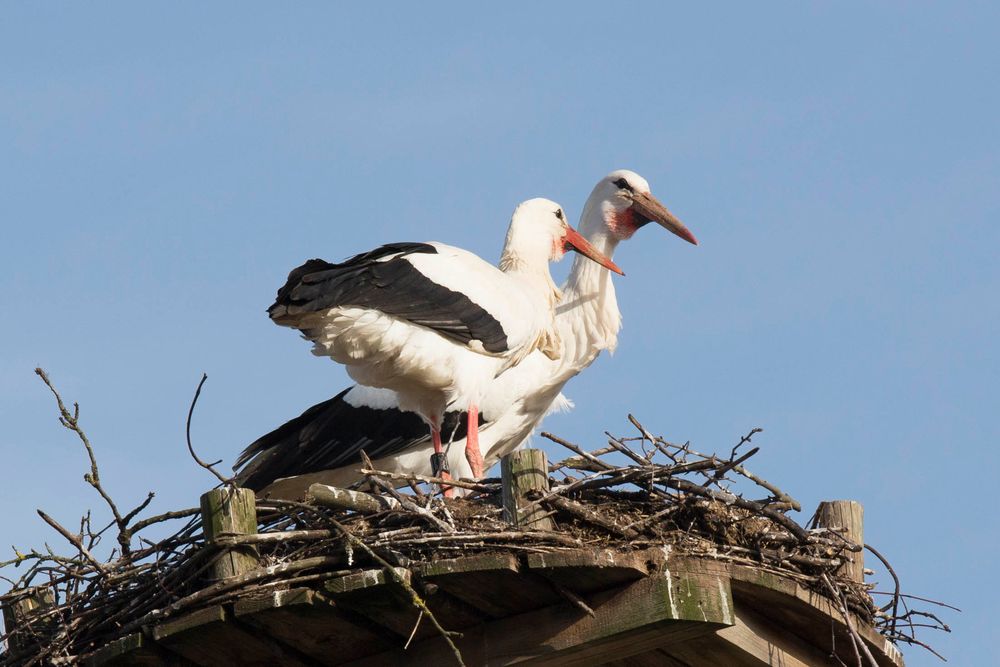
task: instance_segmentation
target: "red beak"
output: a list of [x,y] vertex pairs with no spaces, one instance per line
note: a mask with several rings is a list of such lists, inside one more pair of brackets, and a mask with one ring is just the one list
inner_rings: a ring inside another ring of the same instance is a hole
[[636,192],[630,196],[633,202],[631,208],[643,222],[655,221],[669,231],[692,244],[698,245],[698,241],[686,226],[678,219],[658,200],[649,193]]
[[565,227],[565,233],[563,240],[565,250],[574,250],[587,257],[593,261],[618,274],[624,276],[624,272],[606,256],[595,248],[572,227],[567,224]]

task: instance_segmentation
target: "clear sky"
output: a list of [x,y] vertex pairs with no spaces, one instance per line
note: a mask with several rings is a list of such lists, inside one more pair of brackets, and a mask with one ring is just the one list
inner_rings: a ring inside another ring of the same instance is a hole
[[[594,182],[615,167],[635,169],[701,240],[697,249],[650,226],[614,256],[628,276],[615,280],[625,324],[616,356],[603,358],[566,388],[578,408],[544,427],[583,445],[600,446],[604,429],[625,434],[630,411],[653,431],[702,449],[725,451],[753,425],[765,428],[750,469],[777,482],[811,509],[822,499],[854,498],[866,506],[866,539],[890,558],[909,592],[952,602],[966,612],[947,615],[955,634],[925,637],[957,665],[987,665],[995,633],[998,444],[1000,175],[1000,13],[994,3],[675,3],[496,3],[489,9],[461,3],[364,8],[372,3],[91,3],[5,3],[0,22],[0,414],[0,544],[27,547],[60,540],[35,516],[36,506],[69,523],[99,500],[80,478],[87,467],[81,445],[56,423],[53,402],[31,370],[41,364],[70,400],[78,400],[109,491],[127,505],[156,490],[155,510],[192,506],[214,480],[190,462],[183,441],[184,416],[200,374],[210,375],[193,427],[203,457],[232,459],[249,441],[347,385],[340,367],[313,357],[293,332],[273,326],[264,312],[289,269],[311,256],[337,260],[387,241],[441,240],[496,258],[514,204],[537,195],[556,199],[576,219]],[[931,655],[909,648],[909,666],[938,664]]]

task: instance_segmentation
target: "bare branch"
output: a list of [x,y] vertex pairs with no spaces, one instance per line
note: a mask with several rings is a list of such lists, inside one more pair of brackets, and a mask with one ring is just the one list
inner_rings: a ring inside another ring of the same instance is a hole
[[191,423],[194,410],[201,393],[202,388],[207,379],[207,374],[204,373],[197,387],[188,412],[186,423],[186,440],[189,453],[196,463],[210,472],[224,485],[233,485],[233,478],[227,478],[215,470],[214,466],[222,461],[217,461],[211,464],[204,462],[195,452],[192,444],[191,435]]

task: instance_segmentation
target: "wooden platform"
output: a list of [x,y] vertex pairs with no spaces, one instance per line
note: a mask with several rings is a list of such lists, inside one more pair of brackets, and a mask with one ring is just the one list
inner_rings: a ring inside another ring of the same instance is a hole
[[[468,667],[504,665],[588,665],[692,667],[706,665],[741,667],[857,664],[853,648],[841,615],[826,598],[806,590],[791,579],[750,567],[672,555],[664,549],[622,553],[608,550],[572,550],[555,553],[489,554],[417,564],[399,571],[423,596],[443,627],[463,633],[456,641]],[[310,587],[285,590],[201,610],[115,641],[94,654],[91,665],[350,665],[355,666],[455,664],[454,655],[426,618],[417,624],[419,613],[383,570],[363,570]],[[872,629],[852,619],[880,666],[904,665],[900,653]],[[402,650],[412,632],[414,636],[408,649]]]

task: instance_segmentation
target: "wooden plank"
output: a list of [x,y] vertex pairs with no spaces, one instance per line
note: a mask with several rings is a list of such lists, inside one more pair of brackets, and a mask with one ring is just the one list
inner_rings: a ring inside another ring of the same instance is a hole
[[354,615],[340,612],[332,602],[311,589],[299,588],[285,591],[275,591],[265,596],[257,596],[241,600],[234,605],[234,612],[237,619],[257,628],[287,645],[293,646],[301,653],[324,665],[335,665],[378,651],[385,637],[369,629],[367,622],[358,622]]
[[[595,594],[589,599],[596,615],[590,616],[567,602],[473,627],[457,643],[469,665],[591,665],[644,653],[666,645],[704,635],[733,623],[731,595],[726,581],[717,577],[679,573],[651,576],[618,589]],[[391,664],[431,664],[449,661],[450,651],[440,637],[431,637],[414,645],[407,651],[391,651],[350,663],[358,667]]]
[[721,640],[754,657],[762,665],[780,664],[784,667],[804,667],[831,666],[839,664],[829,654],[806,642],[795,635],[766,621],[764,617],[748,609],[736,608],[736,625],[715,633]]
[[311,663],[304,660],[292,649],[251,630],[232,620],[222,606],[215,606],[190,613],[174,620],[153,627],[151,631],[152,638],[159,644],[197,664],[212,667],[238,664],[242,667],[281,665],[300,667]]
[[[338,609],[348,610],[365,618],[396,635],[400,639],[410,637],[411,633],[417,639],[432,636],[436,632],[432,623],[423,618],[419,624],[420,611],[413,603],[409,594],[383,570],[369,570],[328,581],[325,585],[327,591],[334,599]],[[450,630],[461,629],[481,622],[486,617],[472,606],[451,597],[444,591],[437,594],[424,595],[423,599],[440,624]],[[395,572],[407,583],[411,583],[411,571],[404,568],[394,568]]]
[[617,659],[602,663],[601,667],[693,667],[690,663],[685,662],[671,656],[662,649],[656,649],[651,651],[621,659]]
[[141,667],[184,667],[194,664],[181,656],[170,652],[160,647],[148,637],[141,633],[134,633],[109,643],[94,653],[86,660],[86,664],[91,667],[122,667],[135,665]]
[[414,568],[414,573],[421,578],[440,586],[442,590],[477,609],[490,618],[500,618],[558,603],[562,599],[544,580],[528,572],[522,572],[517,558],[510,553],[490,553],[418,564]]
[[644,552],[622,552],[611,549],[582,549],[561,551],[550,553],[533,553],[528,556],[528,564],[531,570],[543,575],[560,585],[575,592],[584,594],[618,587],[645,577],[649,571]]
[[674,658],[697,664],[727,665],[733,667],[769,667],[777,664],[783,667],[834,667],[841,664],[827,652],[823,651],[784,629],[780,629],[767,621],[757,613],[737,605],[734,625],[719,631],[713,635],[699,638],[687,643],[674,645],[664,650]]
[[[751,608],[777,627],[794,634],[823,651],[828,652],[836,646],[838,656],[847,663],[854,659],[850,638],[840,612],[826,596],[802,587],[791,579],[755,568],[734,565],[730,567],[733,594],[737,605]],[[869,647],[881,667],[903,667],[903,658],[898,649],[872,628],[855,616],[853,622],[859,634]]]
[[[381,569],[371,569],[327,581],[324,585],[325,592],[332,598],[339,609],[347,609],[364,617],[393,634],[398,638],[408,638],[416,625],[420,612],[411,602],[408,595]],[[430,623],[421,623],[417,630],[417,637],[423,637],[433,630]],[[409,584],[412,573],[407,569],[398,567],[393,569]]]

